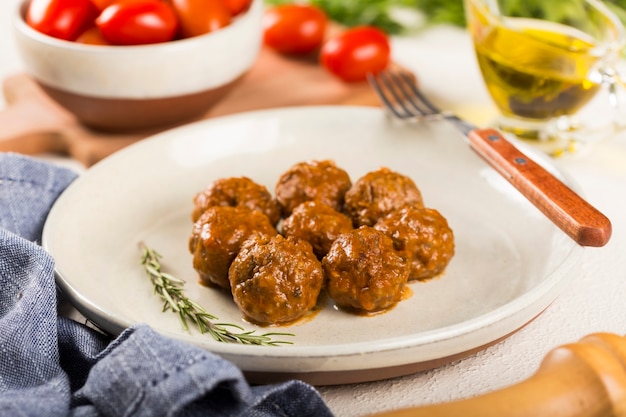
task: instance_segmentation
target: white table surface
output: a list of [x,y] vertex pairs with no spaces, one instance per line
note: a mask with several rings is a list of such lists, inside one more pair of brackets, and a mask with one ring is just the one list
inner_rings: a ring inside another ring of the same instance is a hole
[[[555,163],[570,174],[582,189],[585,197],[612,220],[614,236],[604,248],[586,248],[578,267],[572,273],[571,284],[542,315],[506,340],[471,356],[434,370],[390,380],[342,386],[319,387],[320,393],[337,416],[361,416],[381,411],[446,401],[478,395],[521,381],[533,374],[546,354],[557,346],[573,342],[590,333],[605,332],[624,334],[626,326],[626,133],[614,133],[576,154],[556,159]],[[408,38],[394,39],[393,48],[395,60],[416,72],[427,93],[443,106],[481,123],[487,122],[495,113],[480,78],[469,39],[464,30],[450,27],[438,27]],[[1,0],[0,5],[0,77],[4,78],[23,69],[11,33],[11,19],[17,0]],[[604,97],[600,97],[583,112],[582,117],[595,123],[608,122],[610,111],[605,104]],[[80,170],[81,166],[74,161],[49,155],[37,155]],[[0,98],[0,110],[5,105]]]

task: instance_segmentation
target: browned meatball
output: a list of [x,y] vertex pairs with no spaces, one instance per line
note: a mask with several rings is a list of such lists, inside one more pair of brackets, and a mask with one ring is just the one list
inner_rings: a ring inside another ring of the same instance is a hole
[[301,204],[295,208],[290,216],[283,221],[282,226],[282,235],[296,237],[305,240],[310,243],[316,256],[321,259],[325,256],[333,242],[340,235],[353,229],[352,223],[350,218],[327,205],[316,201],[310,201]]
[[334,162],[329,160],[322,161],[309,161],[297,163],[279,177],[275,190],[276,198],[281,207],[283,216],[288,217],[295,207],[306,201],[317,200],[339,211],[343,210],[344,195],[351,185],[350,177],[346,171],[336,166]]
[[246,241],[230,267],[229,276],[234,301],[248,318],[257,323],[266,325],[293,322],[315,307],[324,281],[321,265],[313,253],[311,246],[306,241],[280,236],[256,235]]
[[207,285],[215,285],[229,290],[228,270],[232,261],[239,251],[242,243],[249,237],[258,233],[277,235],[276,230],[265,215],[257,211],[243,207],[215,206],[207,209],[194,224],[189,242],[189,249],[193,256],[193,267],[198,273],[202,282]]
[[212,206],[242,206],[253,210],[257,210],[267,215],[272,224],[276,225],[280,218],[280,208],[277,202],[265,186],[258,184],[246,177],[219,178],[202,191],[194,196],[194,208],[192,214],[192,220],[195,222],[202,214],[206,209]]
[[338,237],[334,242],[330,250],[322,262],[327,281],[327,290],[329,295],[339,307],[369,312],[378,311],[391,307],[401,299],[405,285],[408,279],[409,265],[403,254],[395,250],[392,240],[383,233],[368,226],[363,226]]
[[392,239],[397,250],[405,251],[409,257],[411,267],[409,276],[409,280],[426,280],[442,273],[445,269],[454,255],[455,247],[453,231],[449,226],[447,220],[436,209],[409,207],[408,206],[391,213],[381,219],[375,224],[374,228],[383,232]]
[[423,207],[423,203],[421,193],[412,179],[384,167],[375,171],[369,172],[358,180],[345,194],[345,210],[352,219],[355,227],[363,225],[373,226],[380,218],[394,210],[406,205]]

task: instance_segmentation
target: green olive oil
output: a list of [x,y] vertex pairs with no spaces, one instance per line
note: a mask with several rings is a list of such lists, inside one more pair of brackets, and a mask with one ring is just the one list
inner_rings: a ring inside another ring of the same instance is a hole
[[594,43],[584,35],[569,27],[555,23],[531,19],[507,18],[505,25],[481,26],[489,20],[483,16],[483,19],[476,19],[476,25],[473,29],[474,43],[478,61],[487,87],[492,97],[504,115],[540,120],[575,113],[595,95],[601,85],[589,79],[599,59],[594,53]]

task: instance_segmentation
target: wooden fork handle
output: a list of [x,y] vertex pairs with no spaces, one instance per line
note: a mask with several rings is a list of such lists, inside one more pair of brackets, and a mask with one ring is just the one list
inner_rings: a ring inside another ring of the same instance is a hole
[[595,333],[587,336],[575,343],[559,346],[547,354],[536,373],[526,380],[502,389],[478,396],[451,402],[385,412],[373,415],[370,417],[442,417],[449,416],[484,417],[626,417],[626,338],[610,333]]
[[469,139],[471,147],[553,222],[575,241],[582,246],[600,247],[605,245],[611,237],[612,227],[609,219],[570,188],[540,165],[527,156],[506,139],[496,129],[476,129],[469,134]]

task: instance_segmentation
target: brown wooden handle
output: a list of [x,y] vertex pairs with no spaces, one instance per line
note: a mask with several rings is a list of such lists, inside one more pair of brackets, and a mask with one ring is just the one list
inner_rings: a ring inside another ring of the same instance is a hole
[[622,336],[606,333],[597,333],[585,337],[577,343],[561,346],[551,351],[544,359],[539,369],[532,377],[515,385],[477,397],[452,402],[380,413],[374,417],[438,417],[449,416],[484,417],[626,417],[626,339]]
[[505,139],[501,133],[494,129],[476,129],[470,133],[469,140],[473,149],[501,174],[532,203],[569,236],[579,244],[583,246],[602,247],[609,241],[612,231],[611,223],[609,219],[571,189],[541,166],[523,153],[511,143]]

